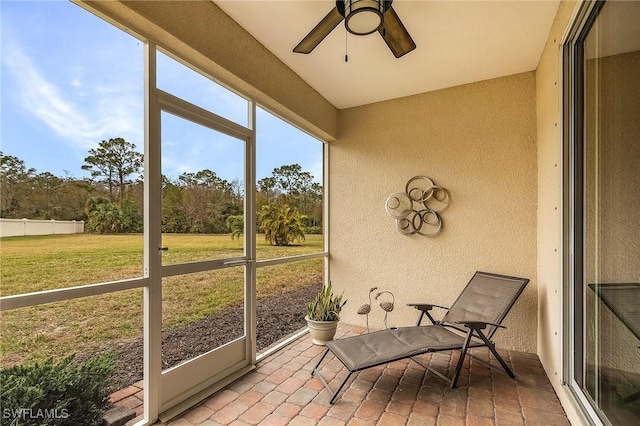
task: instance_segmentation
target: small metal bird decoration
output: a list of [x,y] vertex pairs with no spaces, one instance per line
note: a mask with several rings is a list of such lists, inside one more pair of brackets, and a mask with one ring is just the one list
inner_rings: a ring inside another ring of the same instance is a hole
[[357,313],[360,315],[366,315],[366,320],[367,332],[369,332],[369,328],[368,315],[371,311],[371,293],[379,288],[375,287],[372,287],[369,292],[369,302],[368,304],[364,304],[358,309]]
[[380,303],[380,307],[385,311],[384,322],[385,328],[389,329],[388,328],[387,321],[388,313],[392,311],[393,311],[394,307],[395,297],[390,291],[384,291],[377,293],[377,294],[375,298],[377,301],[379,297],[384,294],[388,294],[392,296],[392,300],[391,302],[387,301],[383,301]]

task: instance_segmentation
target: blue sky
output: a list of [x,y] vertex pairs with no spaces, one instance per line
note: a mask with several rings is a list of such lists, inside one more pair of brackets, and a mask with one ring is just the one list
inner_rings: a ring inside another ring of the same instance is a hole
[[[80,169],[89,150],[96,147],[101,140],[122,137],[143,150],[143,43],[74,4],[63,1],[2,1],[0,5],[1,57],[0,149],[6,155],[16,156],[39,172],[47,171],[59,176],[87,177],[87,173]],[[241,142],[188,122],[165,114],[163,118],[163,173],[173,178],[182,173],[210,169],[226,180],[243,177],[243,147]],[[270,176],[273,168],[296,162],[320,180],[322,171],[322,150],[320,142],[259,108],[257,119],[257,179]],[[160,53],[158,57],[158,87],[166,91],[243,125],[247,123],[247,109],[245,100]]]

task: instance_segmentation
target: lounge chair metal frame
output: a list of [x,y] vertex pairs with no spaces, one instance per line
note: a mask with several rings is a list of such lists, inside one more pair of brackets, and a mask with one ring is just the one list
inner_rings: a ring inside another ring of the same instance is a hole
[[[513,379],[515,375],[497,351],[491,338],[499,328],[504,328],[501,323],[528,283],[528,279],[495,274],[480,271],[475,274],[450,308],[432,304],[408,304],[421,312],[415,327],[394,328],[327,342],[326,349],[313,369],[311,374],[320,380],[331,396],[330,403],[334,403],[342,389],[353,374],[369,368],[389,363],[400,359],[411,358],[426,369],[450,384],[451,389],[456,387],[466,355],[473,356],[467,351],[474,347],[487,347],[498,361],[504,370]],[[450,350],[460,350],[460,354],[453,377],[449,378],[416,359],[417,355]],[[330,351],[347,368],[348,373],[335,390],[331,388],[328,382],[322,375],[319,368]],[[435,308],[449,310],[439,322],[430,313]],[[431,321],[430,325],[422,326],[421,324],[425,316]],[[479,360],[488,366],[493,367],[489,363]]]

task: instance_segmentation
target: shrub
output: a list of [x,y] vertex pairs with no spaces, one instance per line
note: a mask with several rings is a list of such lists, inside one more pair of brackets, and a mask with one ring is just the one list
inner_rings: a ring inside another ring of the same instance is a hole
[[2,406],[0,417],[0,425],[75,425],[101,425],[103,412],[109,407],[109,381],[114,369],[114,355],[98,355],[82,363],[73,362],[74,355],[57,362],[50,359],[44,362],[30,365],[21,365],[0,369],[0,399]]
[[305,229],[305,233],[309,235],[321,235],[323,232],[323,230],[321,226],[307,226]]
[[237,237],[239,240],[244,231],[244,215],[231,215],[227,218],[226,223],[231,231],[231,238],[233,239]]
[[85,208],[88,218],[86,225],[88,231],[102,234],[107,233],[142,232],[143,228],[142,216],[140,214],[134,201],[130,199],[124,199],[122,206],[109,202],[105,197],[93,197],[88,200]]

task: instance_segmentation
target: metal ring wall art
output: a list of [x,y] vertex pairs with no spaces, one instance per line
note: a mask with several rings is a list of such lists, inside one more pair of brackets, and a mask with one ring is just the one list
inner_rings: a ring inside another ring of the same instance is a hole
[[425,176],[415,176],[408,181],[405,187],[405,192],[397,192],[390,195],[387,199],[385,205],[386,212],[395,220],[397,229],[404,235],[419,235],[429,237],[433,237],[439,234],[442,228],[442,220],[441,213],[448,209],[451,199],[448,190],[441,186],[435,184],[433,180]]

